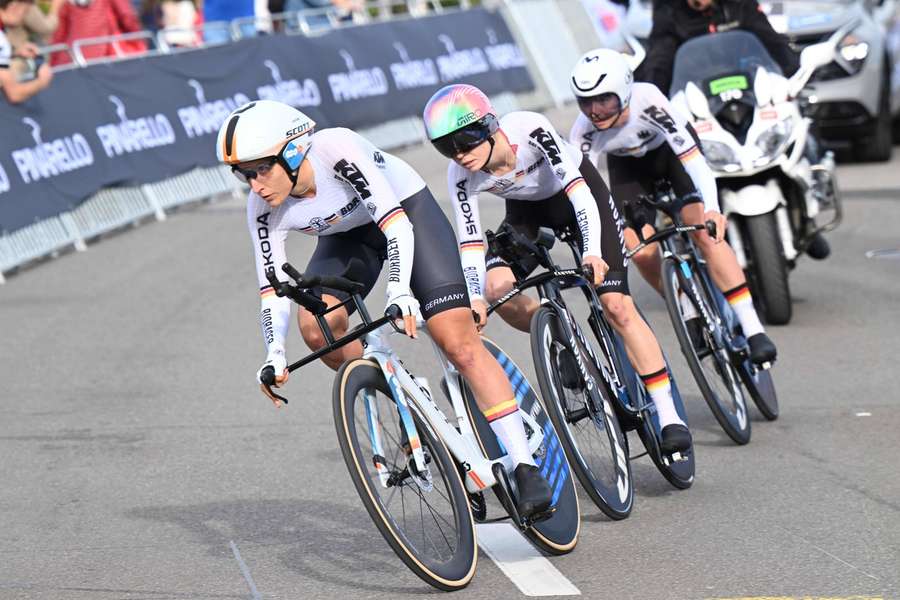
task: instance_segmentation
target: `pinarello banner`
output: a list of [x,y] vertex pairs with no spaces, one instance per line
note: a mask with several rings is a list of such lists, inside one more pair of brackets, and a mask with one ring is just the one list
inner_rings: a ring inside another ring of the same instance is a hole
[[488,94],[534,90],[523,54],[500,15],[480,8],[428,17],[340,29],[317,36],[286,35],[264,36],[201,50],[96,65],[58,73],[49,88],[20,106],[7,105],[0,96],[0,229],[7,232],[71,209],[105,186],[156,182],[197,167],[216,164],[215,141],[219,127],[231,110],[253,99],[277,100],[295,106],[313,118],[319,128],[339,126],[359,128],[420,114],[432,92],[449,83],[466,82],[479,87]]

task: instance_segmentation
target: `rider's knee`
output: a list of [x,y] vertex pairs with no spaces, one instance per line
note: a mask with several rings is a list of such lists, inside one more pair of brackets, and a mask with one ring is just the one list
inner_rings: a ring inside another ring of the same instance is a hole
[[639,268],[644,268],[652,266],[660,260],[656,245],[654,245],[643,248],[638,252],[631,256],[630,260],[634,262]]
[[478,356],[483,347],[477,335],[473,334],[470,338],[466,338],[443,349],[447,357],[450,361],[459,371],[464,373],[474,366],[478,360]]
[[[325,336],[315,318],[310,315],[305,315],[300,317],[300,329],[302,337],[309,348],[315,351],[320,349],[327,345]],[[333,312],[326,317],[328,323],[334,338],[341,337],[346,331],[348,327],[349,321],[348,317],[340,312]]]
[[628,328],[636,317],[636,311],[633,304],[630,299],[622,294],[605,294],[600,297],[606,317],[616,327],[622,329]]

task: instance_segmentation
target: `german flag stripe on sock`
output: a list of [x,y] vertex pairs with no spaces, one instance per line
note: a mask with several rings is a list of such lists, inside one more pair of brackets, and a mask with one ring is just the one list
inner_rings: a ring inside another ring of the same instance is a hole
[[648,391],[654,391],[670,385],[669,376],[667,370],[664,368],[659,371],[646,375],[642,375],[641,378],[645,385]]
[[275,289],[271,286],[267,286],[260,289],[260,294],[261,298],[266,298],[271,297],[276,295]]
[[578,177],[572,181],[566,186],[564,191],[568,195],[570,194],[581,185],[586,185],[585,181],[582,177]]
[[728,302],[732,305],[747,300],[751,300],[751,294],[747,285],[743,284],[724,293]]
[[687,162],[700,155],[699,147],[695,145],[693,147],[678,155],[678,158],[682,163]]
[[466,242],[461,242],[459,245],[461,251],[479,251],[483,252],[484,248],[484,243],[481,241],[468,241]]
[[377,223],[378,227],[383,231],[389,227],[399,219],[401,218],[405,218],[405,211],[400,207],[396,207],[384,215]]
[[512,414],[518,410],[518,405],[516,399],[514,398],[501,403],[483,411],[484,415],[489,422],[499,419],[510,414]]

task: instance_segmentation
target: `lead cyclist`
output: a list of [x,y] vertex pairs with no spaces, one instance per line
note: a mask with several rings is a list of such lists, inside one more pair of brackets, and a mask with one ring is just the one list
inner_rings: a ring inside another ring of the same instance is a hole
[[[539,227],[570,228],[580,233],[584,265],[591,265],[605,314],[624,341],[630,359],[643,380],[657,409],[662,429],[661,449],[668,454],[689,449],[692,442],[689,430],[676,411],[672,397],[669,373],[654,333],[638,313],[628,292],[626,262],[619,224],[620,206],[612,199],[601,176],[577,148],[564,141],[543,114],[521,111],[499,117],[486,96],[475,86],[459,84],[444,87],[434,94],[423,111],[427,135],[436,149],[452,161],[448,166],[448,187],[456,218],[460,253],[474,308],[486,321],[486,302],[500,299],[515,286],[516,278],[508,264],[489,253],[486,261],[478,203],[482,191],[506,199],[505,223],[533,237]],[[531,319],[540,306],[534,298],[520,294],[497,310],[509,325],[528,333]],[[563,367],[574,371],[574,356]]]
[[[255,257],[261,302],[260,320],[268,357],[255,376],[260,384],[263,369],[270,366],[276,371],[276,388],[287,382],[285,343],[291,312],[291,300],[276,295],[265,274],[272,271],[279,276],[286,261],[285,242],[288,232],[296,231],[317,237],[317,245],[304,271],[309,275],[342,275],[354,259],[365,265],[361,273],[352,276],[365,286],[364,296],[374,287],[386,259],[389,271],[386,306],[397,305],[402,311],[405,334],[416,338],[416,319],[421,303],[429,334],[468,382],[481,409],[516,466],[514,474],[518,485],[518,510],[524,517],[547,511],[553,492],[533,461],[514,393],[502,367],[482,344],[477,333],[460,264],[456,259],[453,230],[420,176],[404,161],[379,149],[349,128],[333,128],[315,131],[315,123],[301,111],[276,101],[255,101],[242,106],[229,115],[218,133],[217,152],[220,161],[230,165],[237,178],[251,186],[247,202],[247,220]],[[318,350],[327,344],[313,314],[301,307],[298,313],[299,329],[309,349]],[[332,370],[349,360],[362,356],[362,344],[358,340],[322,357]],[[347,332],[350,313],[345,306],[330,313],[325,318],[337,338]],[[330,308],[349,297],[345,292],[325,287],[315,291]],[[261,387],[277,406],[281,403]]]
[[[635,205],[641,195],[652,192],[654,182],[662,178],[668,179],[678,197],[694,199],[680,211],[684,222],[689,225],[711,220],[717,225],[716,237],[712,238],[705,230],[693,232],[693,239],[708,262],[711,276],[736,313],[749,344],[751,360],[756,364],[771,363],[776,357],[776,347],[766,334],[755,309],[745,276],[732,249],[724,239],[727,220],[720,212],[715,178],[700,150],[695,134],[656,86],[650,83],[634,82],[631,68],[622,54],[611,49],[596,49],[586,53],[577,62],[570,79],[570,85],[581,111],[570,131],[569,141],[580,148],[596,164],[603,154],[607,154],[611,191],[619,201]],[[657,244],[651,244],[632,257],[645,279],[662,295],[661,265]],[[702,338],[699,315],[692,303],[682,298],[682,305],[692,341],[699,348]],[[639,244],[634,228],[625,229],[625,240],[630,249]],[[645,224],[641,232],[647,237],[653,233],[652,224]],[[653,223],[654,211],[650,208],[646,221]]]

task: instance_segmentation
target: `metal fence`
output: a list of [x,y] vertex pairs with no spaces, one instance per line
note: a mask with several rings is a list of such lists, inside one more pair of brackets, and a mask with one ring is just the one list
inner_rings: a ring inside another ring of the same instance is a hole
[[[87,250],[87,242],[105,233],[152,218],[164,220],[167,210],[224,194],[244,193],[242,187],[224,166],[195,170],[160,182],[138,186],[111,187],[100,191],[73,210],[0,236],[0,283],[4,282],[4,274],[37,259],[52,257],[66,249]],[[363,16],[350,23],[338,21],[329,10],[328,27],[360,26],[373,21],[396,18],[418,18],[430,8],[433,12],[464,10],[474,4],[499,8],[504,15],[518,43],[526,52],[529,70],[537,85],[536,92],[524,95],[501,94],[491,98],[499,113],[521,109],[540,109],[553,104],[559,105],[569,100],[567,75],[578,56],[590,41],[574,32],[566,22],[586,16],[579,0],[499,0],[480,2],[461,0],[450,2],[434,0],[372,0]],[[81,51],[84,46],[133,39],[147,40],[150,53],[167,53],[191,50],[251,35],[268,25],[288,34],[315,35],[315,29],[309,26],[311,12],[302,14],[290,13],[229,23],[215,22],[186,31],[198,35],[197,47],[185,48],[169,43],[170,29],[156,33],[126,34],[120,38],[102,38],[81,41],[72,48],[56,46],[45,50],[68,53],[76,59],[74,69],[88,64]],[[426,142],[424,128],[419,117],[408,117],[361,129],[360,134],[386,150]],[[228,33],[229,40],[207,40],[207,33],[214,30]]]

